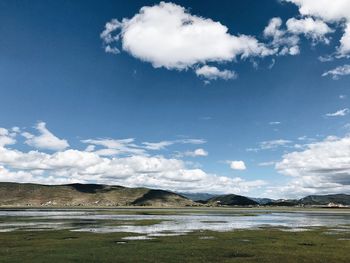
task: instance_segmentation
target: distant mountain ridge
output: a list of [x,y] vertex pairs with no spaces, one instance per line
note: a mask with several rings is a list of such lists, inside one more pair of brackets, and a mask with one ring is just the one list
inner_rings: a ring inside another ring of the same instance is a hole
[[346,205],[350,205],[350,195],[344,194],[332,194],[328,195],[310,195],[303,198],[299,200],[299,203],[306,205],[326,205],[330,203]]
[[266,198],[256,198],[248,197],[251,199],[261,205],[265,205],[267,204],[275,201],[274,199]]
[[166,207],[174,207],[197,206],[203,205],[210,206],[255,206],[259,205],[268,206],[327,206],[336,207],[340,205],[345,206],[350,206],[350,195],[344,194],[318,195],[310,195],[300,199],[283,199],[275,200],[267,198],[252,198],[234,194],[216,195],[205,193],[178,193],[162,190],[143,188],[131,188],[115,185],[84,184],[46,185],[26,183],[10,183],[0,182],[0,206],[29,206],[38,207],[42,206],[65,207],[85,206],[89,207],[102,206],[143,206]]
[[[221,205],[227,206],[234,205],[255,205],[278,206],[315,206],[338,205],[336,204],[348,206],[350,205],[350,195],[344,194],[317,195],[312,195],[299,199],[280,199],[260,198],[248,197],[230,194],[228,195],[215,195],[207,193],[183,193],[181,194],[192,200],[203,204],[216,205],[216,206]],[[257,203],[250,202],[252,201]]]
[[94,184],[78,184],[56,185],[24,184],[20,183],[0,183],[0,206],[58,206],[143,206],[188,206],[195,205],[195,202],[175,193],[169,191],[144,188],[131,188],[120,186],[114,186]]
[[177,192],[177,193],[190,199],[194,201],[207,201],[207,200],[216,196],[218,195],[206,193],[193,193],[181,192]]
[[273,206],[325,206],[329,205],[332,206],[340,205],[349,206],[350,204],[350,195],[344,194],[330,194],[328,195],[310,195],[300,199],[287,199],[273,200],[270,202],[266,203],[266,205]]

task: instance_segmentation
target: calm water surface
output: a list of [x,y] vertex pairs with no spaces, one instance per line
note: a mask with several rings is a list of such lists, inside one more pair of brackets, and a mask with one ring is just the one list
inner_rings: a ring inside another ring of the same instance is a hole
[[181,235],[195,231],[230,231],[242,229],[257,229],[267,227],[272,227],[281,229],[285,231],[306,231],[311,228],[320,227],[327,227],[335,233],[342,231],[350,231],[350,211],[329,210],[319,211],[296,211],[256,210],[237,210],[233,209],[219,210],[211,209],[203,210],[175,210],[167,209],[163,210],[143,209],[117,209],[81,210],[47,209],[43,210],[27,209],[12,210],[0,210],[0,232],[15,231],[15,230],[28,231],[54,230],[65,229],[72,231],[104,233],[119,232],[134,233],[141,234],[139,237],[135,236],[125,238],[136,239],[148,239],[159,236],[166,236]]

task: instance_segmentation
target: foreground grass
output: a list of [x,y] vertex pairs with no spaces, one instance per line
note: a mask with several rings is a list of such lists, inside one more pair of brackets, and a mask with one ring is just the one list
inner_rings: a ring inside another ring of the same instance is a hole
[[218,233],[220,232],[196,232],[184,236],[166,237],[160,237],[153,240],[145,240],[125,241],[121,238],[132,235],[127,233],[118,233],[104,234],[71,232],[66,230],[29,232],[21,231],[0,233],[0,262],[285,262],[350,262],[350,241],[345,239],[350,239],[350,233],[342,233],[333,235],[325,234],[327,230],[323,229],[301,232],[285,232],[274,229],[266,229],[262,230],[249,230]]

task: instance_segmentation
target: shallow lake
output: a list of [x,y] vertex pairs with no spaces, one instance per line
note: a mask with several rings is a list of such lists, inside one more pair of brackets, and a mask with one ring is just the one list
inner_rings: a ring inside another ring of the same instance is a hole
[[183,235],[195,231],[231,231],[243,229],[257,229],[269,227],[277,228],[286,231],[306,231],[312,228],[326,227],[330,230],[329,234],[345,231],[350,232],[350,211],[325,209],[313,210],[287,210],[237,209],[95,209],[0,209],[0,232],[17,231],[34,231],[67,229],[73,231],[104,233],[122,232],[139,234],[142,236],[129,238],[149,239],[159,236]]

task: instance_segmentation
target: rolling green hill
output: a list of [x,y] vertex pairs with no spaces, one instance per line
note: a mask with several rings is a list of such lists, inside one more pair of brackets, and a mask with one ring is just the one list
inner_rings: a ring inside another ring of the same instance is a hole
[[62,206],[126,206],[130,205],[137,206],[190,206],[196,204],[183,196],[168,191],[160,190],[155,190],[144,188],[130,188],[119,186],[115,186],[92,184],[79,184],[57,185],[23,184],[21,183],[0,183],[0,206]]

